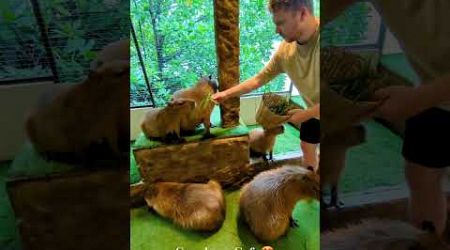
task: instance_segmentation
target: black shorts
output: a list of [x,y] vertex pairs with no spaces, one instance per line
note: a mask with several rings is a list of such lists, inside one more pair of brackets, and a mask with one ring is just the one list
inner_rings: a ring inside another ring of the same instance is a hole
[[408,119],[405,125],[405,137],[404,139],[402,153],[405,159],[411,162],[432,168],[442,168],[450,166],[450,111],[443,110],[438,108],[432,108],[422,112],[415,116]]
[[314,144],[318,144],[320,141],[320,122],[317,118],[313,118],[301,123],[300,128],[300,140],[309,143]]

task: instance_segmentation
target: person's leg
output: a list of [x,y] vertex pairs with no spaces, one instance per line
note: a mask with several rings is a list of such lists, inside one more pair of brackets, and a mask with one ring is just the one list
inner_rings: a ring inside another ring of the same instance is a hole
[[438,235],[442,235],[446,227],[447,217],[447,198],[442,186],[446,173],[446,167],[450,165],[450,155],[448,155],[448,147],[444,146],[450,139],[450,112],[434,108],[425,111],[411,118],[406,121],[404,142],[402,153],[406,161],[405,173],[410,193],[409,206],[410,220],[416,225],[426,230],[435,230]]
[[406,166],[405,173],[410,193],[409,206],[409,212],[410,218],[413,224],[419,227],[423,227],[425,222],[432,222],[437,234],[440,235],[444,232],[446,226],[447,214],[446,194],[443,190],[442,185],[445,174],[445,169],[432,168],[426,167],[406,160]]
[[310,143],[303,141],[301,141],[300,144],[301,149],[303,153],[303,162],[305,166],[311,166],[316,170],[318,166],[317,148],[317,144]]
[[303,122],[300,126],[300,147],[303,153],[303,164],[306,166],[310,166],[317,170],[318,166],[318,161],[317,148],[320,141],[320,121],[314,118]]

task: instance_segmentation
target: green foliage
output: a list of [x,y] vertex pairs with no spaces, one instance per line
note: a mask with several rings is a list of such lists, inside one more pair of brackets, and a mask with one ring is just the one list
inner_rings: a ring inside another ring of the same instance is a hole
[[335,45],[335,46],[349,44],[355,44],[363,42],[367,37],[367,32],[369,23],[368,18],[370,14],[371,9],[366,2],[360,2],[354,4],[344,12],[332,22],[328,24],[323,29],[321,33],[321,46],[326,47],[326,46]]
[[262,99],[263,97],[263,102],[266,107],[272,112],[277,115],[286,115],[289,110],[290,110],[291,106],[289,99],[289,97],[285,97],[271,93],[264,93]]
[[[131,16],[145,67],[155,98],[156,105],[163,105],[169,100],[172,93],[179,89],[189,87],[196,83],[199,76],[217,73],[214,37],[213,5],[212,1],[163,1],[159,0],[155,1],[132,0],[130,4]],[[149,96],[140,97],[132,90],[147,90],[135,46],[131,47],[131,74],[132,106],[145,104]]]
[[[266,6],[267,1],[241,0],[240,4],[240,76],[242,81],[250,78],[259,72],[270,59],[271,55],[274,51],[278,43],[283,39],[275,33],[275,26],[272,21],[272,18]],[[279,76],[261,88],[254,91],[253,93],[259,93],[280,91],[284,90],[284,85],[285,76]]]
[[[173,1],[153,0],[130,0],[131,18],[146,70],[155,100],[155,105],[159,106],[163,105],[169,100],[172,93],[179,89],[189,87],[196,83],[199,77],[203,75],[217,75],[217,65],[214,30],[214,15],[213,0],[177,0]],[[259,72],[269,60],[277,44],[281,39],[275,32],[275,28],[270,14],[267,9],[267,0],[240,0],[240,81],[244,81]],[[131,106],[148,105],[149,96],[142,69],[139,63],[136,47],[132,43],[131,54]],[[253,93],[275,92],[285,90],[285,76],[280,76]],[[320,7],[317,3],[314,7],[317,14]]]
[[[109,0],[99,1],[77,0],[39,0],[40,7],[50,42],[50,46],[55,59],[58,74],[61,82],[76,82],[85,77],[89,64],[95,56],[95,51],[99,50],[107,43],[121,39],[129,29],[128,6],[128,0]],[[9,48],[8,53],[0,53],[0,79],[34,78],[42,76],[51,76],[46,53],[43,44],[39,28],[30,1],[14,0],[9,2],[3,1],[0,7],[0,44]]]

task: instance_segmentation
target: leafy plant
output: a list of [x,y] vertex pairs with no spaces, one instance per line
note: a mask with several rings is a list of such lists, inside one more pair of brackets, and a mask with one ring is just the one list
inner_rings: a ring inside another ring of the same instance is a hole
[[[56,65],[59,78],[61,82],[77,82],[84,78],[88,70],[90,63],[95,56],[95,51],[99,50],[108,43],[118,40],[124,36],[129,29],[128,0],[91,1],[83,0],[42,0],[38,1],[49,39],[51,49]],[[47,52],[45,51],[39,28],[30,1],[13,0],[7,2],[3,0],[0,9],[0,45],[8,48],[8,53],[0,53],[0,67],[8,66],[12,68],[0,73],[0,79],[35,78],[41,76],[51,76]]]
[[[192,86],[201,75],[213,74],[218,72],[214,30],[214,9],[212,0],[176,0],[172,1],[154,0],[130,0],[130,6],[131,18],[145,69],[154,93],[155,102],[157,106],[164,105],[174,91]],[[251,77],[264,67],[281,38],[277,35],[266,5],[267,0],[240,0],[240,82]],[[143,74],[143,69],[139,63],[138,54],[135,46],[132,42],[131,51],[131,86],[131,102],[133,106],[133,99],[138,97],[137,90],[148,91]],[[261,93],[269,91],[283,91],[286,85],[285,76],[276,78],[262,88],[258,89],[253,93]]]

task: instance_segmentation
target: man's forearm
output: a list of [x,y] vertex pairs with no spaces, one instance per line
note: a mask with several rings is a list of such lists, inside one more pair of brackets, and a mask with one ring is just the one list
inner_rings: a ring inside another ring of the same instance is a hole
[[321,105],[317,104],[305,110],[297,109],[295,109],[288,112],[288,115],[292,115],[291,116],[288,121],[297,124],[301,123],[310,119],[315,118],[320,119],[320,106]]
[[307,110],[309,113],[312,119],[313,118],[319,118],[320,116],[320,104],[315,104],[315,105],[307,109]]
[[257,78],[255,77],[253,77],[236,86],[226,90],[226,92],[227,96],[231,97],[240,96],[244,94],[248,93],[257,88],[260,87],[260,84]]

